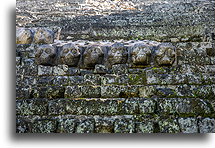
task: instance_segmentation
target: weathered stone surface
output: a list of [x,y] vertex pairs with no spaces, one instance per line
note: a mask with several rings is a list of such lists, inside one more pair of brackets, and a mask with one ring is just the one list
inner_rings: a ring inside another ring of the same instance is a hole
[[128,72],[128,66],[125,64],[117,64],[112,66],[112,70],[114,74],[127,74]]
[[30,129],[29,128],[29,123],[23,119],[19,118],[17,119],[16,120],[16,133],[28,133]]
[[30,100],[20,100],[16,102],[16,114],[19,115],[19,114],[22,115],[43,115],[47,114],[47,100],[43,99],[37,99],[33,100],[29,99]]
[[60,52],[60,56],[59,54],[60,59],[60,63],[65,64],[71,66],[77,66],[80,59],[81,53],[81,49],[77,46],[71,43],[69,43],[63,46],[61,51]]
[[40,46],[36,49],[35,58],[36,63],[42,65],[55,65],[57,56],[57,49],[51,45],[42,45]]
[[114,132],[117,133],[134,133],[135,128],[135,124],[131,116],[130,118],[127,117],[126,119],[126,117],[124,118],[120,118],[115,120],[114,127]]
[[57,122],[59,122],[57,130],[58,133],[74,133],[75,132],[76,120],[74,119],[61,119]]
[[199,126],[200,133],[215,133],[215,119],[213,118],[204,118],[203,119],[202,118],[198,124]]
[[151,51],[150,47],[149,47],[145,45],[140,43],[139,45],[138,43],[134,45],[131,50],[131,60],[134,65],[138,65],[142,66],[144,65],[148,65],[151,59]]
[[34,121],[31,128],[33,129],[31,129],[32,131],[30,132],[35,133],[56,133],[57,123],[56,121],[52,120],[38,120]]
[[115,85],[111,85],[113,86],[101,86],[101,97],[106,98],[110,98],[115,97],[113,98],[117,97],[121,97],[125,96],[127,91],[127,87],[125,86]]
[[141,122],[137,122],[136,125],[136,132],[139,133],[153,133],[154,129],[154,125],[153,122],[145,120],[146,121]]
[[161,134],[162,133],[179,133],[180,132],[180,128],[177,122],[177,120],[173,119],[164,119],[158,122]]
[[178,119],[179,124],[182,131],[182,133],[197,133],[198,132],[198,128],[197,121],[195,118],[182,118]]
[[76,131],[74,132],[79,133],[93,133],[94,131],[95,125],[93,124],[95,124],[93,120],[91,119],[87,119],[83,121],[81,121],[78,125],[77,123]]
[[53,34],[52,30],[44,28],[38,28],[35,30],[34,39],[34,43],[37,44],[50,44],[54,42],[54,32]]
[[90,46],[86,49],[85,50],[83,54],[83,63],[85,67],[93,67],[97,64],[102,64],[102,63],[104,56],[104,52],[102,48],[100,46],[96,45],[91,45],[93,46]]
[[155,60],[158,65],[163,66],[170,66],[174,63],[176,55],[175,47],[169,44],[160,44],[156,50],[155,53]]
[[81,90],[79,86],[67,86],[65,89],[65,95],[64,93],[65,98],[78,98],[82,96],[82,94]]
[[113,44],[110,48],[108,52],[108,62],[110,65],[117,64],[122,64],[127,62],[127,58],[128,54],[127,48],[122,44],[120,43],[117,43]]
[[59,66],[54,66],[53,69],[53,75],[58,75],[56,76],[64,75],[68,75],[68,71],[69,69],[67,65],[57,65]]
[[95,132],[98,133],[113,133],[114,131],[114,120],[110,118],[106,117],[103,118],[99,117],[95,117]]
[[104,74],[108,73],[108,69],[105,65],[97,64],[95,66],[94,73],[103,74]]
[[16,44],[31,44],[33,40],[33,34],[31,30],[26,28],[20,28],[16,29]]
[[38,87],[32,88],[31,95],[32,98],[50,98],[48,99],[57,98],[63,98],[64,96],[65,89],[64,87],[56,86],[49,86],[47,87]]

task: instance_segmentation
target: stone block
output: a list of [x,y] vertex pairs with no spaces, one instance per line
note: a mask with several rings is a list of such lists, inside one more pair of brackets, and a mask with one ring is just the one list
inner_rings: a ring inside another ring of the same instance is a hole
[[99,86],[81,86],[80,88],[82,93],[82,97],[87,98],[97,98],[101,97],[101,87]]
[[31,30],[32,29],[24,28],[19,28],[17,29],[16,30],[16,44],[31,44],[33,40],[33,34]]
[[94,120],[90,119],[85,119],[87,120],[84,120],[77,124],[76,130],[75,133],[94,133],[95,128],[95,124]]
[[83,76],[84,78],[84,82],[82,82],[86,85],[100,85],[101,83],[101,79],[100,75],[96,74],[87,74]]
[[101,97],[106,98],[114,98],[126,96],[127,88],[126,86],[114,85],[110,85],[112,86],[101,86]]
[[53,67],[49,66],[38,65],[38,75],[41,76],[48,76],[53,75]]
[[58,122],[57,133],[74,133],[75,131],[76,123],[76,119],[60,119]]
[[104,65],[100,64],[96,64],[95,66],[94,73],[99,74],[104,74],[108,73],[108,68]]
[[133,119],[132,120],[132,116],[131,118],[126,117],[128,118],[121,117],[123,118],[117,118],[114,123],[114,133],[134,133],[135,131],[135,123]]
[[68,75],[68,73],[69,67],[66,65],[57,65],[59,66],[54,66],[53,69],[53,75],[58,75],[56,76],[64,75]]
[[146,83],[146,77],[145,73],[141,73],[143,74],[129,74],[128,76],[129,80],[129,84],[132,85],[145,85]]
[[103,117],[95,117],[95,133],[113,133],[114,131],[114,120],[110,118],[106,117],[102,118]]
[[118,74],[116,75],[124,74],[128,74],[128,66],[125,64],[114,64],[116,65],[112,65],[112,70],[113,74]]
[[54,41],[54,32],[52,30],[45,28],[37,28],[36,30],[35,28],[34,39],[34,43],[37,44],[52,44]]
[[163,119],[158,122],[159,128],[161,133],[180,133],[180,128],[178,124],[176,119]]
[[32,123],[31,132],[34,133],[56,133],[57,126],[57,122],[54,120],[49,120],[46,119],[42,120],[36,120]]
[[199,128],[200,133],[215,133],[215,119],[213,118],[202,118],[201,120],[200,118],[199,124],[198,122]]
[[139,133],[153,133],[154,129],[154,123],[151,121],[145,120],[141,122],[137,122],[136,125],[136,132]]
[[46,115],[47,113],[47,100],[45,99],[27,99],[25,100],[17,100],[16,103],[16,114],[19,115]]
[[178,120],[180,128],[183,134],[184,133],[198,133],[198,130],[197,119],[193,118],[179,118]]
[[82,97],[82,92],[79,86],[75,85],[77,86],[68,86],[65,88],[65,92],[64,97],[67,98],[78,98]]

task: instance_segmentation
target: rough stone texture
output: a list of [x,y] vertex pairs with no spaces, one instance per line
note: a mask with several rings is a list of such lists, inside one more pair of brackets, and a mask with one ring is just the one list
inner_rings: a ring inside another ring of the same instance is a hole
[[23,133],[214,133],[215,115],[215,49],[214,22],[215,15],[214,0],[103,0],[54,0],[50,1],[40,0],[17,0],[16,37],[16,133]]

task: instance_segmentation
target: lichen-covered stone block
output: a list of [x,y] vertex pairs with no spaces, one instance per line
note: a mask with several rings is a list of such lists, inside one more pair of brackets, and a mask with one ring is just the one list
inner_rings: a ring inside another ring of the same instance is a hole
[[158,122],[159,128],[161,133],[180,133],[180,128],[178,124],[176,119],[162,119]]
[[151,99],[140,99],[138,103],[139,105],[139,110],[140,114],[150,113],[154,113],[155,111],[155,106],[156,104],[154,103],[156,102]]
[[129,75],[124,74],[126,75],[117,75],[107,74],[101,77],[101,84],[104,85],[109,85],[113,84],[118,85],[128,85],[128,79],[129,81],[128,76]]
[[45,99],[27,99],[25,100],[20,100],[16,101],[16,114],[19,115],[46,115],[47,113],[47,100]]
[[18,74],[23,74],[29,76],[34,76],[38,74],[38,67],[35,62],[35,59],[22,59],[22,67],[24,71],[24,73],[20,73]]
[[96,64],[102,64],[104,57],[104,52],[102,48],[100,46],[96,45],[92,45],[92,46],[87,47],[84,52],[83,55],[83,63],[85,67],[92,67],[94,68]]
[[77,86],[68,86],[65,88],[65,92],[64,97],[67,98],[77,98],[82,97],[82,92],[79,86],[75,85]]
[[46,76],[53,75],[53,67],[49,66],[38,65],[38,75],[41,76]]
[[127,48],[121,43],[115,43],[111,46],[110,47],[110,48],[108,52],[108,62],[110,65],[119,64],[123,64],[127,62],[128,54]]
[[34,43],[37,44],[50,44],[54,42],[54,32],[52,30],[44,28],[37,28],[36,30],[35,28],[34,39]]
[[68,79],[69,77],[69,82],[68,82],[70,86],[75,85],[83,85],[84,83],[84,76],[69,76]]
[[84,78],[84,82],[82,82],[86,85],[100,85],[101,83],[101,76],[97,74],[87,74],[83,76]]
[[114,133],[134,133],[135,131],[135,124],[134,119],[131,118],[133,117],[128,118],[127,116],[127,118],[121,117],[123,118],[119,118],[115,120],[114,125]]
[[215,133],[215,119],[213,118],[202,118],[201,120],[200,118],[199,124],[198,122],[199,128],[200,133]]
[[51,115],[59,115],[66,114],[66,105],[67,101],[63,99],[54,99],[56,100],[52,100],[48,102],[48,114]]
[[136,132],[139,133],[153,133],[154,131],[154,123],[153,122],[149,120],[150,121],[147,120],[142,121],[144,122],[137,122],[136,125]]
[[77,66],[79,62],[81,55],[81,49],[77,46],[71,43],[70,43],[63,45],[63,46],[60,52],[59,59],[60,57],[60,62],[61,64],[65,64],[69,66]]
[[57,65],[59,66],[54,66],[53,69],[53,75],[57,75],[58,76],[63,75],[67,75],[68,73],[69,67],[66,65]]
[[160,66],[171,66],[174,62],[176,58],[176,50],[174,46],[170,44],[162,43],[164,44],[160,44],[155,52],[155,62]]
[[118,74],[116,75],[123,74],[128,74],[128,66],[125,64],[114,64],[116,65],[112,65],[112,70],[113,74]]
[[142,66],[150,64],[151,56],[151,51],[150,47],[145,45],[146,44],[140,43],[135,44],[133,47],[132,47],[130,52],[131,56],[131,61],[133,65],[137,65]]
[[31,29],[25,28],[17,28],[16,31],[16,44],[31,44],[33,40],[33,31],[32,33]]
[[41,45],[37,47],[39,48],[36,48],[35,57],[35,62],[39,65],[54,65],[56,64],[57,56],[57,50],[54,46],[47,44],[45,45]]
[[88,119],[81,121],[78,125],[77,123],[76,131],[74,132],[79,133],[94,133],[95,128],[95,124],[94,120],[90,119]]
[[82,97],[87,98],[88,97],[93,98],[97,98],[101,97],[101,87],[100,86],[96,86],[90,85],[92,86],[81,86],[80,88],[82,93]]
[[104,74],[108,73],[108,68],[104,65],[100,64],[96,64],[95,66],[94,73],[100,74]]
[[76,120],[77,119],[60,119],[58,122],[57,133],[74,133],[75,132]]
[[197,119],[193,118],[179,118],[178,120],[180,127],[180,128],[183,134],[184,133],[198,133],[198,130]]
[[128,76],[129,80],[129,84],[132,85],[145,85],[146,83],[146,74],[144,73],[140,74],[129,74]]
[[95,133],[113,133],[114,131],[114,119],[112,119],[107,117],[101,118],[103,117],[95,117]]
[[114,85],[110,85],[112,86],[101,86],[101,97],[106,98],[110,98],[115,97],[113,98],[120,97],[126,96],[127,88],[126,86]]
[[37,120],[33,122],[31,126],[32,126],[31,128],[31,132],[34,133],[56,133],[57,126],[57,122],[55,120],[51,120],[43,119],[44,120],[40,119],[42,120]]
[[139,87],[139,97],[148,98],[152,98],[150,97],[156,96],[156,90],[154,86],[141,86],[143,87]]
[[30,131],[29,124],[26,120],[21,118],[17,118],[16,121],[16,133],[26,133],[30,132],[29,129]]

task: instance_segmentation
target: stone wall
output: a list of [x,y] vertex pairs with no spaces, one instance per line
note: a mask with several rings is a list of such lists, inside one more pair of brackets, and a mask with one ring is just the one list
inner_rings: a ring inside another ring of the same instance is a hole
[[23,133],[210,133],[215,132],[215,58],[214,35],[214,0],[186,0],[149,1],[145,0],[115,1],[92,0],[58,1],[30,1],[17,0],[16,57],[16,133]]

